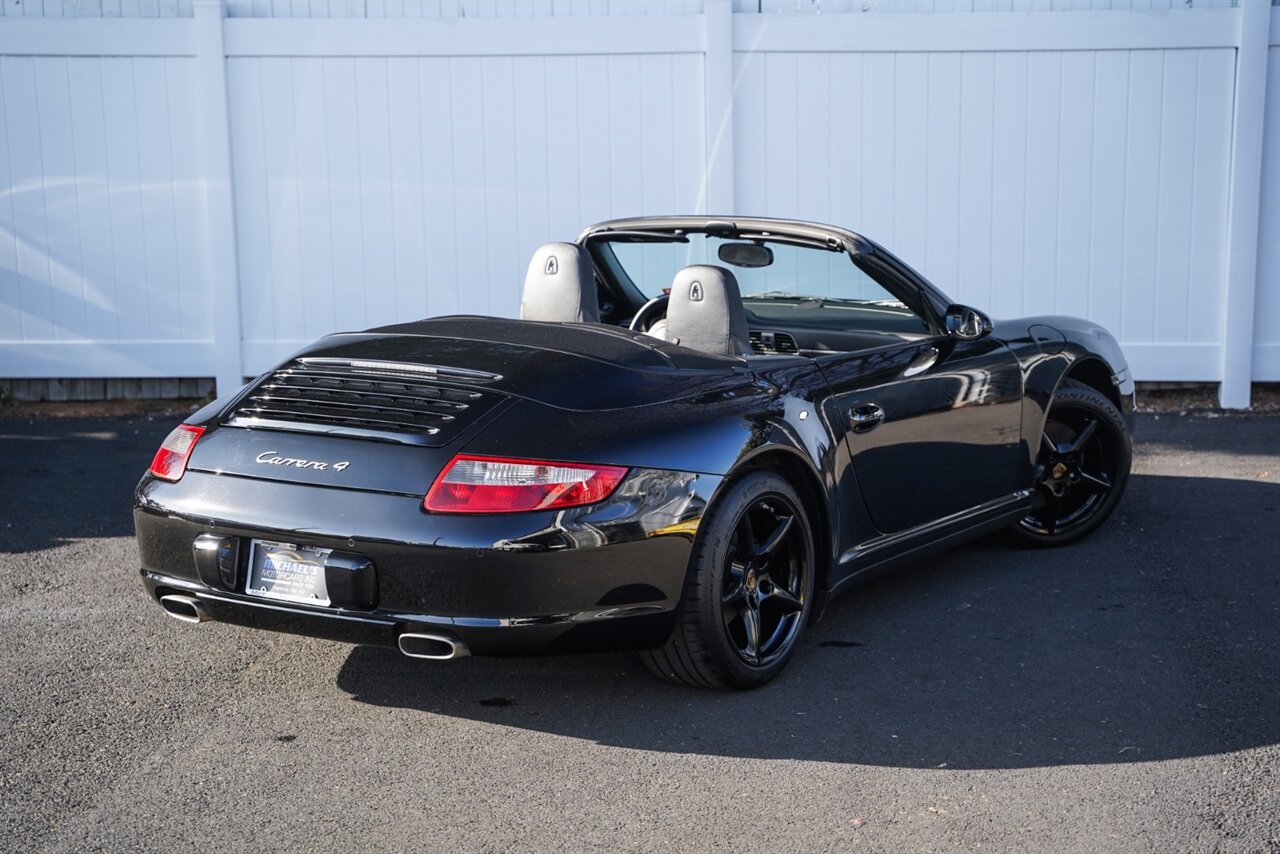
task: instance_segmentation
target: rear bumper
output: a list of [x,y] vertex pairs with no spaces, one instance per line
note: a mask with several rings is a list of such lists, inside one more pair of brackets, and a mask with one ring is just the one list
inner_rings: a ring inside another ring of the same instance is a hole
[[[670,633],[682,593],[694,532],[719,478],[678,472],[635,469],[613,497],[595,506],[558,512],[479,517],[444,516],[422,512],[421,497],[371,493],[190,472],[176,485],[145,478],[136,493],[134,514],[145,585],[154,598],[177,592],[194,598],[210,620],[356,643],[396,646],[400,634],[420,632],[451,638],[476,655],[520,655],[650,648],[661,645]],[[262,599],[245,593],[249,541],[254,539],[292,542],[366,556],[375,568],[376,594],[368,607],[320,607]],[[234,581],[201,576],[192,550],[196,537],[207,534],[230,538],[241,546]]]
[[397,647],[400,635],[418,633],[448,638],[475,656],[516,656],[645,649],[662,645],[672,630],[675,617],[674,604],[642,605],[586,612],[510,618],[448,616],[375,610],[360,612],[338,609],[321,609],[257,599],[143,569],[142,581],[154,599],[177,592],[193,597],[210,620],[278,632],[309,636],[355,644]]

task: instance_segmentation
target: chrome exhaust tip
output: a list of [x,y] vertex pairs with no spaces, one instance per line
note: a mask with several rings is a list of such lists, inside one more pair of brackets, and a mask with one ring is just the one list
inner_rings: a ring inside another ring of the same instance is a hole
[[180,594],[166,594],[159,598],[160,605],[171,617],[187,623],[198,624],[208,620],[209,618],[199,600],[194,597]]
[[467,656],[469,652],[466,646],[460,641],[447,636],[423,633],[403,633],[398,638],[398,647],[406,657],[435,660],[449,660]]

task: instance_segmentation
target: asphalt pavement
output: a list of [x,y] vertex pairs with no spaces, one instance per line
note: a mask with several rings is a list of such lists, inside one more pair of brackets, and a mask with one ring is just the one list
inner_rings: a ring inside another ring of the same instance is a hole
[[171,620],[143,594],[129,510],[130,491],[170,424],[159,420],[0,422],[0,850],[353,850],[1120,851],[1280,851],[1280,418],[1146,417],[1139,422],[1135,476],[1114,518],[1089,541],[1060,551],[1026,551],[991,537],[874,581],[837,600],[779,681],[754,693],[712,693],[665,685],[627,655],[436,663],[404,659],[399,653],[207,623],[196,627]]

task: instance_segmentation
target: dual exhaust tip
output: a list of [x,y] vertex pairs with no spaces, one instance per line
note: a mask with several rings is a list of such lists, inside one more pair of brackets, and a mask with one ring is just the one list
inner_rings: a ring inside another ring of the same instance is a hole
[[[398,635],[399,650],[407,657],[434,660],[449,660],[467,656],[469,651],[465,644],[454,638],[443,635],[411,632]],[[199,624],[210,619],[201,602],[195,597],[182,594],[166,594],[159,597],[160,606],[173,618],[189,624]]]

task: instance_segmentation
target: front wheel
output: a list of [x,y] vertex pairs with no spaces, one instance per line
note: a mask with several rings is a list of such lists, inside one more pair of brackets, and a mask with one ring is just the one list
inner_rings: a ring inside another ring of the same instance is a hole
[[1015,536],[1023,542],[1035,546],[1057,546],[1077,542],[1099,527],[1114,510],[1126,486],[1132,459],[1131,439],[1123,417],[1112,401],[1094,388],[1068,380],[1060,387],[1051,404],[1042,435],[1034,473],[1033,508],[1011,528]]
[[733,484],[702,521],[689,572],[679,621],[665,647],[640,654],[650,671],[672,681],[698,687],[745,689],[760,686],[777,676],[792,657],[812,607],[814,584],[814,546],[809,521],[796,492],[783,478],[768,472],[751,472]]

